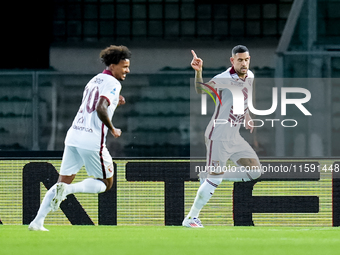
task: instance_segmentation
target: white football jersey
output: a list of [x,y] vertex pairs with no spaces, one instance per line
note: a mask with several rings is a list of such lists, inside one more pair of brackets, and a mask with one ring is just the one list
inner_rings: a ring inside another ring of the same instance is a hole
[[[228,141],[241,138],[239,131],[241,125],[244,125],[244,120],[245,114],[248,110],[248,94],[252,88],[254,77],[254,75],[249,69],[247,73],[247,77],[243,80],[239,77],[233,67],[229,67],[225,72],[215,76],[211,81],[219,96],[221,100],[222,104],[221,106],[219,99],[216,97],[216,104],[214,113],[206,129],[205,133],[205,137],[212,140]],[[233,96],[231,90],[238,90],[242,92],[244,103],[244,110],[243,114],[235,114],[233,111]],[[219,88],[219,86],[223,86],[223,88]]]
[[96,105],[100,97],[104,97],[109,101],[108,115],[111,120],[119,101],[119,95],[121,88],[120,82],[112,76],[110,72],[105,70],[104,72],[97,75],[90,80],[84,89],[82,102],[78,112],[74,119],[72,125],[68,131],[65,140],[65,145],[72,146],[90,150],[99,151],[106,146],[106,137],[108,129],[98,117],[96,109]]

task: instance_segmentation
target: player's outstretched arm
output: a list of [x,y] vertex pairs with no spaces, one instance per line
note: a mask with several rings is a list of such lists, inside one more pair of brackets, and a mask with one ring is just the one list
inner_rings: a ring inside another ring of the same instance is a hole
[[[205,93],[203,89],[207,90],[207,88],[210,92],[210,89],[209,89],[203,85],[202,86],[203,80],[202,74],[203,66],[203,60],[200,58],[198,58],[194,50],[191,50],[191,52],[193,56],[191,63],[192,68],[195,70],[195,89],[198,94],[203,94]],[[207,84],[213,87],[215,85],[212,83],[208,82]]]
[[108,109],[109,104],[108,100],[104,97],[100,97],[97,103],[96,108],[97,113],[99,118],[104,124],[106,126],[107,126],[111,133],[115,138],[119,137],[121,134],[121,130],[113,126],[107,112],[107,107]]
[[203,67],[203,60],[200,58],[198,58],[194,50],[191,50],[191,52],[193,56],[191,63],[192,68],[195,70],[195,89],[198,94],[202,94],[205,92],[199,88],[203,88],[201,84],[202,83],[203,83],[202,73]]

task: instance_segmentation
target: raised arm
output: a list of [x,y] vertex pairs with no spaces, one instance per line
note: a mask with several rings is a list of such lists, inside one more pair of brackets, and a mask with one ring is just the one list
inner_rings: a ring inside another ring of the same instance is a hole
[[[194,50],[191,50],[191,52],[193,56],[191,63],[192,68],[195,70],[195,89],[198,94],[203,94],[205,93],[203,89],[207,90],[207,87],[203,85],[202,86],[203,80],[202,74],[203,66],[203,60],[200,58],[198,58]],[[213,86],[213,84],[209,82],[208,85]],[[209,88],[208,90],[210,91]]]

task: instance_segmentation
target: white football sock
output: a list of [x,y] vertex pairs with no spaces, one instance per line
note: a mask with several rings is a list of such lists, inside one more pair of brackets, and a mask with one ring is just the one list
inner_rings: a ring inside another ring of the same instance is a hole
[[218,185],[222,182],[222,178],[218,178],[214,177],[216,178],[207,178],[199,188],[195,199],[190,211],[187,217],[197,218],[201,210],[205,204],[209,201]]
[[223,180],[231,181],[236,182],[245,182],[254,180],[260,177],[261,175],[261,171],[260,169],[248,170],[244,167],[238,166],[240,167],[233,168],[233,170],[227,171],[223,174]]
[[90,178],[88,178],[78,183],[66,185],[65,194],[66,196],[70,194],[79,193],[101,193],[105,191],[106,189],[106,185],[101,181],[96,179]]
[[51,209],[50,204],[55,194],[56,190],[56,184],[55,184],[46,192],[45,197],[44,197],[37,214],[34,220],[33,220],[37,225],[42,226],[43,226],[45,218],[50,211]]
[[[86,179],[79,183],[66,185],[66,187],[67,187],[65,191],[66,195],[72,194],[75,193],[101,193],[105,191],[106,190],[106,186],[102,181],[90,178]],[[56,184],[55,184],[47,191],[38,211],[37,215],[33,221],[36,225],[41,226],[43,226],[44,222],[45,219],[48,213],[50,212],[51,208],[50,204],[55,195],[56,189]]]

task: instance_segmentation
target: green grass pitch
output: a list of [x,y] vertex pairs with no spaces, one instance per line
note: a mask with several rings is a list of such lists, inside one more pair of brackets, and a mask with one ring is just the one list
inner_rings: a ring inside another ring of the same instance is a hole
[[5,255],[9,254],[60,255],[64,254],[81,255],[117,254],[121,255],[128,254],[143,254],[172,255],[213,254],[252,255],[259,254],[263,255],[298,254],[315,254],[319,255],[334,254],[339,254],[340,246],[340,228],[314,227],[309,228],[295,227],[245,227],[209,226],[202,229],[191,229],[182,227],[160,226],[68,226],[46,225],[50,232],[32,232],[28,230],[26,225],[0,225],[0,254]]

